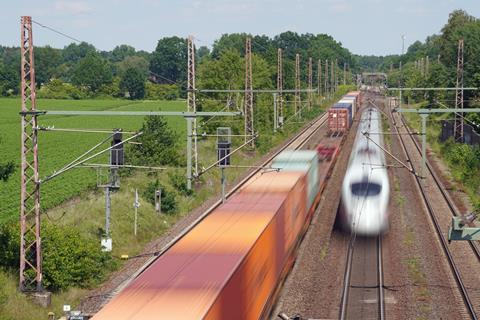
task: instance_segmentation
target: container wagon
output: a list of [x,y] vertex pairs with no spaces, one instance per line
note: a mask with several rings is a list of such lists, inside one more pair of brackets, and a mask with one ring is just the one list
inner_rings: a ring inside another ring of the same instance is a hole
[[[281,171],[265,173],[244,187],[211,213],[146,269],[94,316],[94,320],[107,319],[255,319],[267,317],[273,303],[277,286],[290,270],[295,256],[295,249],[308,226],[319,196],[315,193],[318,187],[318,157],[315,151],[289,151],[280,155],[274,161]],[[312,202],[314,195],[317,200]]]

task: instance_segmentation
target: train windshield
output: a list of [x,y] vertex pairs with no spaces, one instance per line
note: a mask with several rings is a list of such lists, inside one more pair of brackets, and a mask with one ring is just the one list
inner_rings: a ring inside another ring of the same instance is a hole
[[373,196],[378,195],[381,191],[381,185],[377,184],[378,183],[366,182],[360,182],[358,183],[352,183],[351,186],[351,190],[353,195],[358,196]]

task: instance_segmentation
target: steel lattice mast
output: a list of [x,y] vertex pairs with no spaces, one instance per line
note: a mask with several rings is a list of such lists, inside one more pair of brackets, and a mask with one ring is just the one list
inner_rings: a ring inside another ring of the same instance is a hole
[[300,90],[300,55],[297,53],[295,57],[295,98],[294,100],[295,114],[299,114],[299,111],[301,107]]
[[312,58],[310,57],[308,61],[308,90],[309,88],[308,95],[308,110],[310,110],[312,109],[313,95],[312,91],[313,85],[313,71]]
[[283,120],[283,99],[282,95],[283,85],[283,62],[282,49],[278,47],[277,56],[277,92],[278,90],[277,96],[278,114],[278,118]]
[[319,59],[317,65],[317,93],[319,97],[321,96],[322,92],[322,66],[321,59]]
[[334,96],[335,88],[335,84],[334,79],[335,79],[334,75],[335,75],[334,65],[334,61],[332,59],[331,63],[330,72],[330,89],[332,98]]
[[[245,122],[245,143],[252,139],[254,135],[254,120],[253,103],[252,70],[251,47],[251,38],[247,36],[245,44],[245,106],[244,110]],[[255,147],[254,140],[252,140],[250,144],[251,149]]]
[[[456,92],[455,105],[455,109],[463,109],[464,105],[464,93],[463,89],[464,81],[463,71],[464,61],[464,39],[460,39],[458,43],[457,68]],[[454,134],[455,141],[463,142],[464,134],[464,120],[462,112],[455,113]]]
[[22,154],[21,163],[21,180],[20,233],[20,281],[19,286],[21,291],[42,291],[42,257],[40,227],[40,200],[38,164],[38,153],[37,126],[34,55],[32,32],[32,18],[24,15],[21,19],[21,101],[22,108],[21,118],[21,150]]
[[346,81],[347,67],[346,63],[344,61],[343,70],[343,85],[346,85]]
[[325,88],[324,92],[327,97],[329,97],[329,78],[328,63],[328,59],[326,59],[325,62],[325,71],[324,86]]
[[[193,40],[193,36],[190,35],[187,40],[188,60],[187,72],[188,76],[187,83],[187,94],[188,112],[196,112],[196,102],[195,67],[195,49]],[[192,122],[193,128],[193,163],[194,161],[193,167],[194,175],[198,175],[198,160],[197,137],[197,120],[195,117]]]

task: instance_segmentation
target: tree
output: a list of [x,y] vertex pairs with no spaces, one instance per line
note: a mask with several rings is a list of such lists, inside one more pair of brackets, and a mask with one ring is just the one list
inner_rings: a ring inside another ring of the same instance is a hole
[[111,54],[113,63],[114,62],[119,62],[129,57],[131,57],[135,55],[136,51],[134,47],[127,45],[123,44],[119,46],[116,46],[113,50]]
[[89,53],[86,57],[80,60],[74,68],[72,80],[75,85],[84,86],[88,88],[94,92],[98,90],[102,85],[111,83],[113,76],[111,69],[105,60],[104,60],[97,54]]
[[206,46],[201,46],[197,49],[196,53],[198,58],[198,62],[202,63],[200,62],[210,56],[210,51],[208,47]]
[[118,76],[123,77],[128,69],[133,68],[137,69],[140,73],[146,77],[148,76],[149,63],[148,60],[141,56],[130,56],[121,61],[122,62],[117,63],[117,69],[116,71]]
[[49,82],[49,80],[55,77],[58,77],[57,70],[62,61],[62,55],[61,50],[47,46],[45,47],[39,47],[35,48],[35,63],[36,71],[35,75],[38,86]]
[[143,134],[137,139],[140,144],[136,144],[132,146],[131,152],[134,163],[140,165],[167,165],[176,166],[182,163],[180,155],[178,151],[178,136],[169,127],[164,118],[160,116],[147,116],[140,130]]
[[156,49],[152,54],[152,57],[150,63],[150,69],[153,73],[157,74],[156,79],[158,83],[168,83],[186,81],[187,55],[187,48],[186,39],[180,38],[175,36],[173,37],[166,37],[159,40]]
[[138,69],[134,68],[130,68],[126,70],[126,71],[124,76],[121,81],[120,86],[121,90],[128,92],[131,99],[143,99],[145,95],[145,76]]
[[15,70],[10,64],[10,66],[2,64],[0,60],[0,94],[3,96],[15,95],[19,93],[20,88],[19,87],[20,82],[19,69]]
[[91,54],[96,53],[96,50],[94,46],[89,44],[85,42],[81,42],[80,44],[72,43],[63,49],[62,56],[63,54],[63,62],[71,63],[75,63]]

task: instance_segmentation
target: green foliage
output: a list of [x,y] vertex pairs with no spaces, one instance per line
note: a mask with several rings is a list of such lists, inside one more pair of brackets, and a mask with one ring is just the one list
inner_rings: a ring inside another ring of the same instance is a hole
[[461,182],[474,193],[480,191],[480,181],[478,177],[480,173],[480,146],[473,146],[465,144],[457,144],[450,140],[443,144],[441,150],[444,157],[453,169],[453,174],[455,178]]
[[137,70],[140,73],[146,78],[148,76],[149,70],[149,63],[147,59],[141,56],[129,56],[120,62],[116,64],[116,74],[121,77],[122,77],[126,74],[127,70],[132,68]]
[[19,93],[19,87],[20,81],[19,72],[10,66],[3,64],[0,60],[0,95],[4,96],[8,96],[15,95]]
[[161,209],[162,213],[173,214],[178,210],[178,206],[176,198],[175,192],[166,187],[161,184],[157,178],[155,181],[150,182],[146,188],[143,193],[143,197],[153,205],[155,205],[155,193],[157,190],[161,190]]
[[44,223],[43,237],[42,241],[43,249],[43,259],[44,285],[48,288],[54,290],[58,290],[76,286],[77,287],[88,288],[98,283],[103,280],[107,272],[116,265],[108,253],[102,252],[98,242],[94,239],[82,236],[75,228],[65,226],[61,227]]
[[150,82],[146,82],[145,86],[146,94],[145,98],[152,100],[177,100],[180,96],[180,91],[178,85],[174,84],[155,84]]
[[150,70],[158,75],[156,79],[157,83],[162,83],[181,82],[186,80],[187,56],[187,44],[185,39],[174,36],[175,37],[166,37],[159,40],[156,49],[152,54],[152,57],[150,63]]
[[20,244],[20,240],[19,223],[10,223],[6,224],[0,224],[0,268],[7,268],[15,270],[19,268],[19,260],[20,250],[19,252]]
[[171,129],[163,117],[159,116],[147,116],[141,129],[142,135],[137,139],[141,144],[132,146],[131,151],[134,163],[141,165],[150,165],[154,166],[163,165],[177,166],[181,163],[180,156],[178,152],[178,137]]
[[181,174],[174,172],[176,173],[170,173],[169,175],[169,179],[172,186],[183,195],[186,196],[192,196],[194,193],[194,191],[187,188],[187,183],[186,176],[185,174]]
[[96,50],[94,46],[89,44],[85,42],[81,42],[80,44],[72,43],[64,48],[62,52],[62,57],[63,62],[70,63],[75,63],[91,54],[95,54]]
[[98,94],[94,96],[97,98],[103,97],[104,98],[124,97],[124,93],[121,91],[120,87],[121,79],[118,77],[113,77],[113,79],[111,83],[103,84],[99,89],[97,93]]
[[132,67],[126,70],[125,74],[120,83],[120,88],[124,91],[128,91],[130,99],[143,99],[145,95],[145,78],[141,71]]
[[10,176],[12,175],[15,170],[14,163],[10,161],[5,164],[0,164],[0,180],[7,181]]
[[105,60],[104,60],[98,55],[93,53],[89,53],[86,57],[82,59],[77,63],[75,68],[74,68],[72,80],[75,85],[87,87],[89,89],[95,92],[103,85],[111,83],[113,78],[112,70]]
[[54,99],[84,99],[88,97],[88,93],[86,91],[79,88],[73,85],[68,83],[64,83],[61,79],[51,79],[48,83],[44,84],[37,92],[37,98]]
[[135,55],[136,51],[134,47],[127,45],[123,44],[119,46],[117,46],[113,49],[111,54],[112,58],[111,60],[114,62],[119,62],[124,60]]
[[[73,287],[77,287],[88,288],[98,283],[104,279],[107,272],[113,269],[117,265],[108,253],[102,252],[97,240],[92,238],[88,238],[82,235],[74,227],[58,226],[45,223],[42,225],[43,271],[43,285],[48,289],[57,291]],[[17,270],[19,265],[19,244],[20,237],[18,224],[4,224],[0,226],[0,267]]]
[[[0,180],[3,180],[5,183],[9,178],[15,171],[15,166],[13,161],[9,161],[5,163],[0,163]],[[0,135],[0,145],[2,142],[1,136]]]
[[48,82],[56,76],[57,72],[56,72],[62,61],[62,54],[61,50],[53,48],[49,46],[35,48],[35,71],[36,82],[40,85]]

